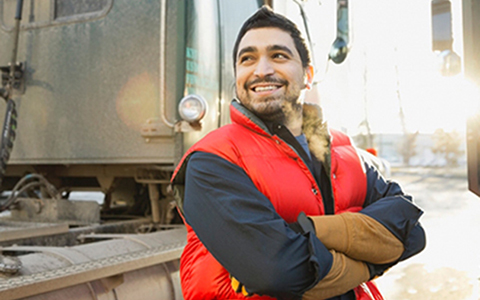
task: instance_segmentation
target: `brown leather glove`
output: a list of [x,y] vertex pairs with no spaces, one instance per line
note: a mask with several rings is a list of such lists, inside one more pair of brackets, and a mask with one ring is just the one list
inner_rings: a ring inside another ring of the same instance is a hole
[[375,264],[384,264],[396,261],[402,254],[404,250],[403,244],[387,229],[380,223],[368,216],[360,213],[344,213],[337,215],[315,216],[309,216],[315,226],[316,235],[326,247],[345,254],[351,258],[357,260]]
[[329,272],[319,283],[309,290],[303,295],[302,300],[314,300],[325,299],[346,293],[348,291],[369,280],[370,274],[367,265],[363,262],[352,259],[342,253],[337,252],[331,249],[330,252],[333,256],[333,261],[332,266]]

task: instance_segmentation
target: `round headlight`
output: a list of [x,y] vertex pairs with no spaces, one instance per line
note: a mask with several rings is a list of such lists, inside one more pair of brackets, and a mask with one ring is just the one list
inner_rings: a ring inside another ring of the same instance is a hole
[[179,113],[182,119],[188,122],[197,122],[201,120],[205,115],[207,107],[206,101],[202,97],[198,95],[190,94],[192,95],[188,95],[181,99],[178,109],[179,109]]

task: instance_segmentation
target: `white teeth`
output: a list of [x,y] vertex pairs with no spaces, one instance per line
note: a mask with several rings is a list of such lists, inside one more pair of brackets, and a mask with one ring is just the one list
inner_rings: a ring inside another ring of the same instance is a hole
[[277,86],[260,86],[262,87],[257,87],[253,90],[255,90],[255,92],[260,92],[273,90],[277,88]]

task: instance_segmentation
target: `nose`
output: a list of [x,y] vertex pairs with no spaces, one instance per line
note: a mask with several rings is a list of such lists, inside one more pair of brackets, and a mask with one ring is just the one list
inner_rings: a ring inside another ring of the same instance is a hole
[[254,74],[255,75],[259,77],[264,77],[268,75],[272,75],[274,73],[274,69],[269,59],[265,57],[261,57],[258,62],[255,69]]

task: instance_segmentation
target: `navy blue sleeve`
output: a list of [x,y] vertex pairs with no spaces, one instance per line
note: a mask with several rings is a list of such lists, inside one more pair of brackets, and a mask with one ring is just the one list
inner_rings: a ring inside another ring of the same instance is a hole
[[367,178],[367,194],[364,207],[360,212],[373,218],[379,222],[384,226],[402,242],[405,248],[404,252],[398,261],[389,264],[381,265],[377,265],[369,264],[370,271],[373,276],[381,275],[387,269],[399,262],[419,253],[425,248],[426,242],[425,232],[420,223],[419,220],[423,212],[413,201],[413,197],[404,193],[400,185],[394,181],[387,180],[378,172],[376,168],[368,163],[365,163]]
[[366,198],[364,203],[364,207],[368,206],[377,201],[383,198],[391,196],[403,196],[408,200],[412,201],[412,197],[405,194],[401,187],[397,182],[385,179],[375,167],[367,161],[363,164],[365,165],[367,181],[367,193]]
[[324,245],[311,232],[303,235],[294,232],[278,214],[271,203],[255,186],[243,169],[215,155],[202,152],[195,152],[188,161],[185,185],[184,214],[186,221],[193,229],[201,241],[214,257],[225,267],[227,271],[244,284],[248,292],[261,295],[265,294],[280,299],[300,299],[304,292],[311,288],[329,272],[333,258]]

